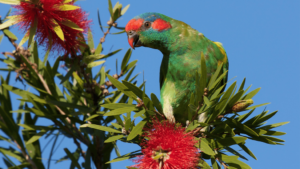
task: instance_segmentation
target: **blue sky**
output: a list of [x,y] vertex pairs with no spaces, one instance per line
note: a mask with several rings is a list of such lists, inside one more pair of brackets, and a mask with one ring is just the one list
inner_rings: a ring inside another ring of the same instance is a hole
[[[264,0],[240,1],[236,0],[218,1],[193,0],[185,1],[155,0],[147,1],[119,0],[124,6],[130,4],[129,10],[118,22],[118,26],[125,26],[128,21],[135,16],[145,12],[158,12],[184,22],[201,32],[209,39],[223,43],[229,59],[229,79],[236,77],[232,82],[236,80],[239,85],[246,76],[246,86],[252,85],[251,90],[261,87],[260,92],[253,98],[255,104],[271,102],[266,108],[272,112],[278,110],[276,116],[268,121],[268,124],[290,121],[290,123],[277,129],[288,134],[279,138],[286,141],[284,146],[277,146],[258,143],[248,140],[247,145],[256,156],[258,160],[249,159],[246,163],[255,169],[264,168],[297,168],[299,157],[299,139],[300,117],[298,107],[300,101],[299,78],[300,48],[300,14],[299,10],[300,0]],[[131,60],[139,59],[134,73],[144,72],[146,83],[146,92],[159,95],[159,72],[162,55],[158,50],[141,47],[134,50]],[[89,18],[93,20],[92,29],[96,45],[103,34],[98,26],[97,17],[97,10],[99,8],[103,25],[109,18],[108,5],[107,1],[90,0],[77,2],[83,9],[89,13]],[[114,50],[122,48],[124,49],[107,61],[106,67],[112,69],[113,74],[115,71],[115,59],[121,60],[129,46],[127,42],[126,34],[120,35],[108,35],[104,45],[104,53],[108,53],[110,49]],[[67,147],[72,151],[76,147],[69,144],[72,140],[65,139],[54,156],[58,158],[65,155],[63,148]],[[140,148],[130,144],[118,143],[122,155]],[[0,52],[14,50],[5,38],[0,45]],[[113,169],[121,168],[133,164],[130,160],[111,164]],[[10,6],[0,4],[0,15],[4,17]],[[52,168],[58,168],[69,167],[70,161],[66,161],[56,165],[52,164]],[[16,28],[11,30],[21,39],[21,32]],[[19,87],[22,85],[12,80],[10,84]],[[47,158],[50,151],[46,149],[43,158]],[[141,73],[138,80],[141,84],[143,78]],[[0,158],[0,168],[5,166]],[[55,55],[48,59],[53,63]],[[257,115],[264,107],[255,111]],[[6,76],[5,72],[0,71],[1,75]],[[0,63],[0,67],[4,67],[4,63]],[[116,157],[115,153],[112,153],[112,158]],[[112,0],[113,5],[118,1]],[[118,32],[114,29],[110,32]],[[14,95],[13,99],[19,98]]]

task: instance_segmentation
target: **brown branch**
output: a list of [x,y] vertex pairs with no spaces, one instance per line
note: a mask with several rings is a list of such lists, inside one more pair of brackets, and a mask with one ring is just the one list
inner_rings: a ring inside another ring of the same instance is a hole
[[25,150],[21,148],[21,147],[17,142],[15,139],[14,141],[18,148],[19,149],[21,150],[22,154],[25,158],[31,165],[33,169],[39,169],[37,167],[30,157],[26,152]]
[[[71,123],[71,121],[69,117],[66,117],[67,122],[69,123],[80,137],[80,140],[87,145],[89,144],[89,141],[83,136],[81,132],[79,132],[79,131],[75,125]],[[52,93],[49,88],[42,75],[40,74],[39,73],[36,67],[32,67],[35,72],[43,85],[48,94],[52,95]],[[9,40],[16,49],[17,50],[18,50],[18,46],[13,39],[12,39],[8,37]],[[58,110],[61,115],[66,115],[66,113],[61,110],[56,104],[55,106],[57,110]],[[26,57],[24,57],[29,64],[32,65],[32,64],[28,58]],[[20,50],[22,50],[21,48]]]
[[74,142],[80,150],[82,156],[86,161],[86,156],[84,151],[82,149],[80,143],[76,140],[77,139],[73,137]]
[[224,168],[224,169],[228,169],[228,166],[225,164],[227,163],[225,163],[218,158],[216,158],[222,165]]
[[[143,107],[146,109],[144,110],[149,110],[148,107],[147,108],[142,99],[138,98],[137,98],[139,102],[136,107]],[[156,110],[154,110],[154,112],[163,118],[165,118],[165,116]]]
[[103,42],[105,42],[105,39],[107,35],[108,35],[110,30],[112,27],[111,25],[110,25],[106,32],[105,32],[103,36],[100,40],[101,45]]

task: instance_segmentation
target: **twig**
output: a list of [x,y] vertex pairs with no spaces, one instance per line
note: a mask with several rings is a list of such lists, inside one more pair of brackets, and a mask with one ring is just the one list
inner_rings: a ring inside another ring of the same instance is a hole
[[16,140],[14,140],[15,143],[20,150],[21,150],[22,154],[25,158],[31,165],[33,169],[39,169],[37,167],[30,157],[26,152],[26,151],[22,149],[20,145],[18,144]]
[[[138,98],[137,98],[139,102],[136,107],[144,107],[146,111],[147,109],[148,111],[148,106],[147,108],[142,99]],[[159,115],[163,118],[165,118],[165,116],[156,110],[154,110],[155,113]]]
[[218,158],[216,158],[222,165],[224,168],[224,169],[228,169],[228,166],[222,161]]
[[86,159],[86,157],[85,153],[82,149],[80,143],[76,140],[77,139],[73,137],[74,142],[80,150],[81,154],[84,159]]
[[[66,117],[67,122],[69,123],[80,137],[81,141],[87,145],[89,144],[89,141],[83,136],[81,132],[79,132],[79,131],[75,125],[71,123],[71,121],[69,117]],[[52,95],[52,93],[49,88],[42,75],[40,74],[39,73],[36,67],[33,67],[33,69],[39,78],[41,82],[46,90],[48,94]],[[13,39],[9,38],[8,38],[9,40],[16,49],[17,51],[18,46],[14,41]],[[61,115],[66,115],[66,113],[61,110],[56,104],[55,106],[57,110],[58,110]],[[33,64],[25,57],[24,57],[31,66]]]
[[103,42],[105,42],[105,37],[106,39],[107,34],[109,34],[109,32],[112,27],[113,26],[109,26],[109,27],[106,32],[105,32],[103,36],[100,40],[101,45]]

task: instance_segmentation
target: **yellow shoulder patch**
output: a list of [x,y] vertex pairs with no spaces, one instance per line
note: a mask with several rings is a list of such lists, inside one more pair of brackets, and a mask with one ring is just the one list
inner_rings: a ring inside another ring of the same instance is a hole
[[215,43],[220,50],[222,54],[223,56],[224,54],[224,62],[228,61],[227,60],[227,55],[223,47],[222,43],[218,42],[212,42]]

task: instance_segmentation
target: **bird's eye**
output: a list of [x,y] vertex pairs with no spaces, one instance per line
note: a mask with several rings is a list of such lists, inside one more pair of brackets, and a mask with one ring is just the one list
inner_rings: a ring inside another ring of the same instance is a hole
[[144,27],[146,28],[150,28],[151,24],[151,23],[147,21],[147,22],[144,23]]

